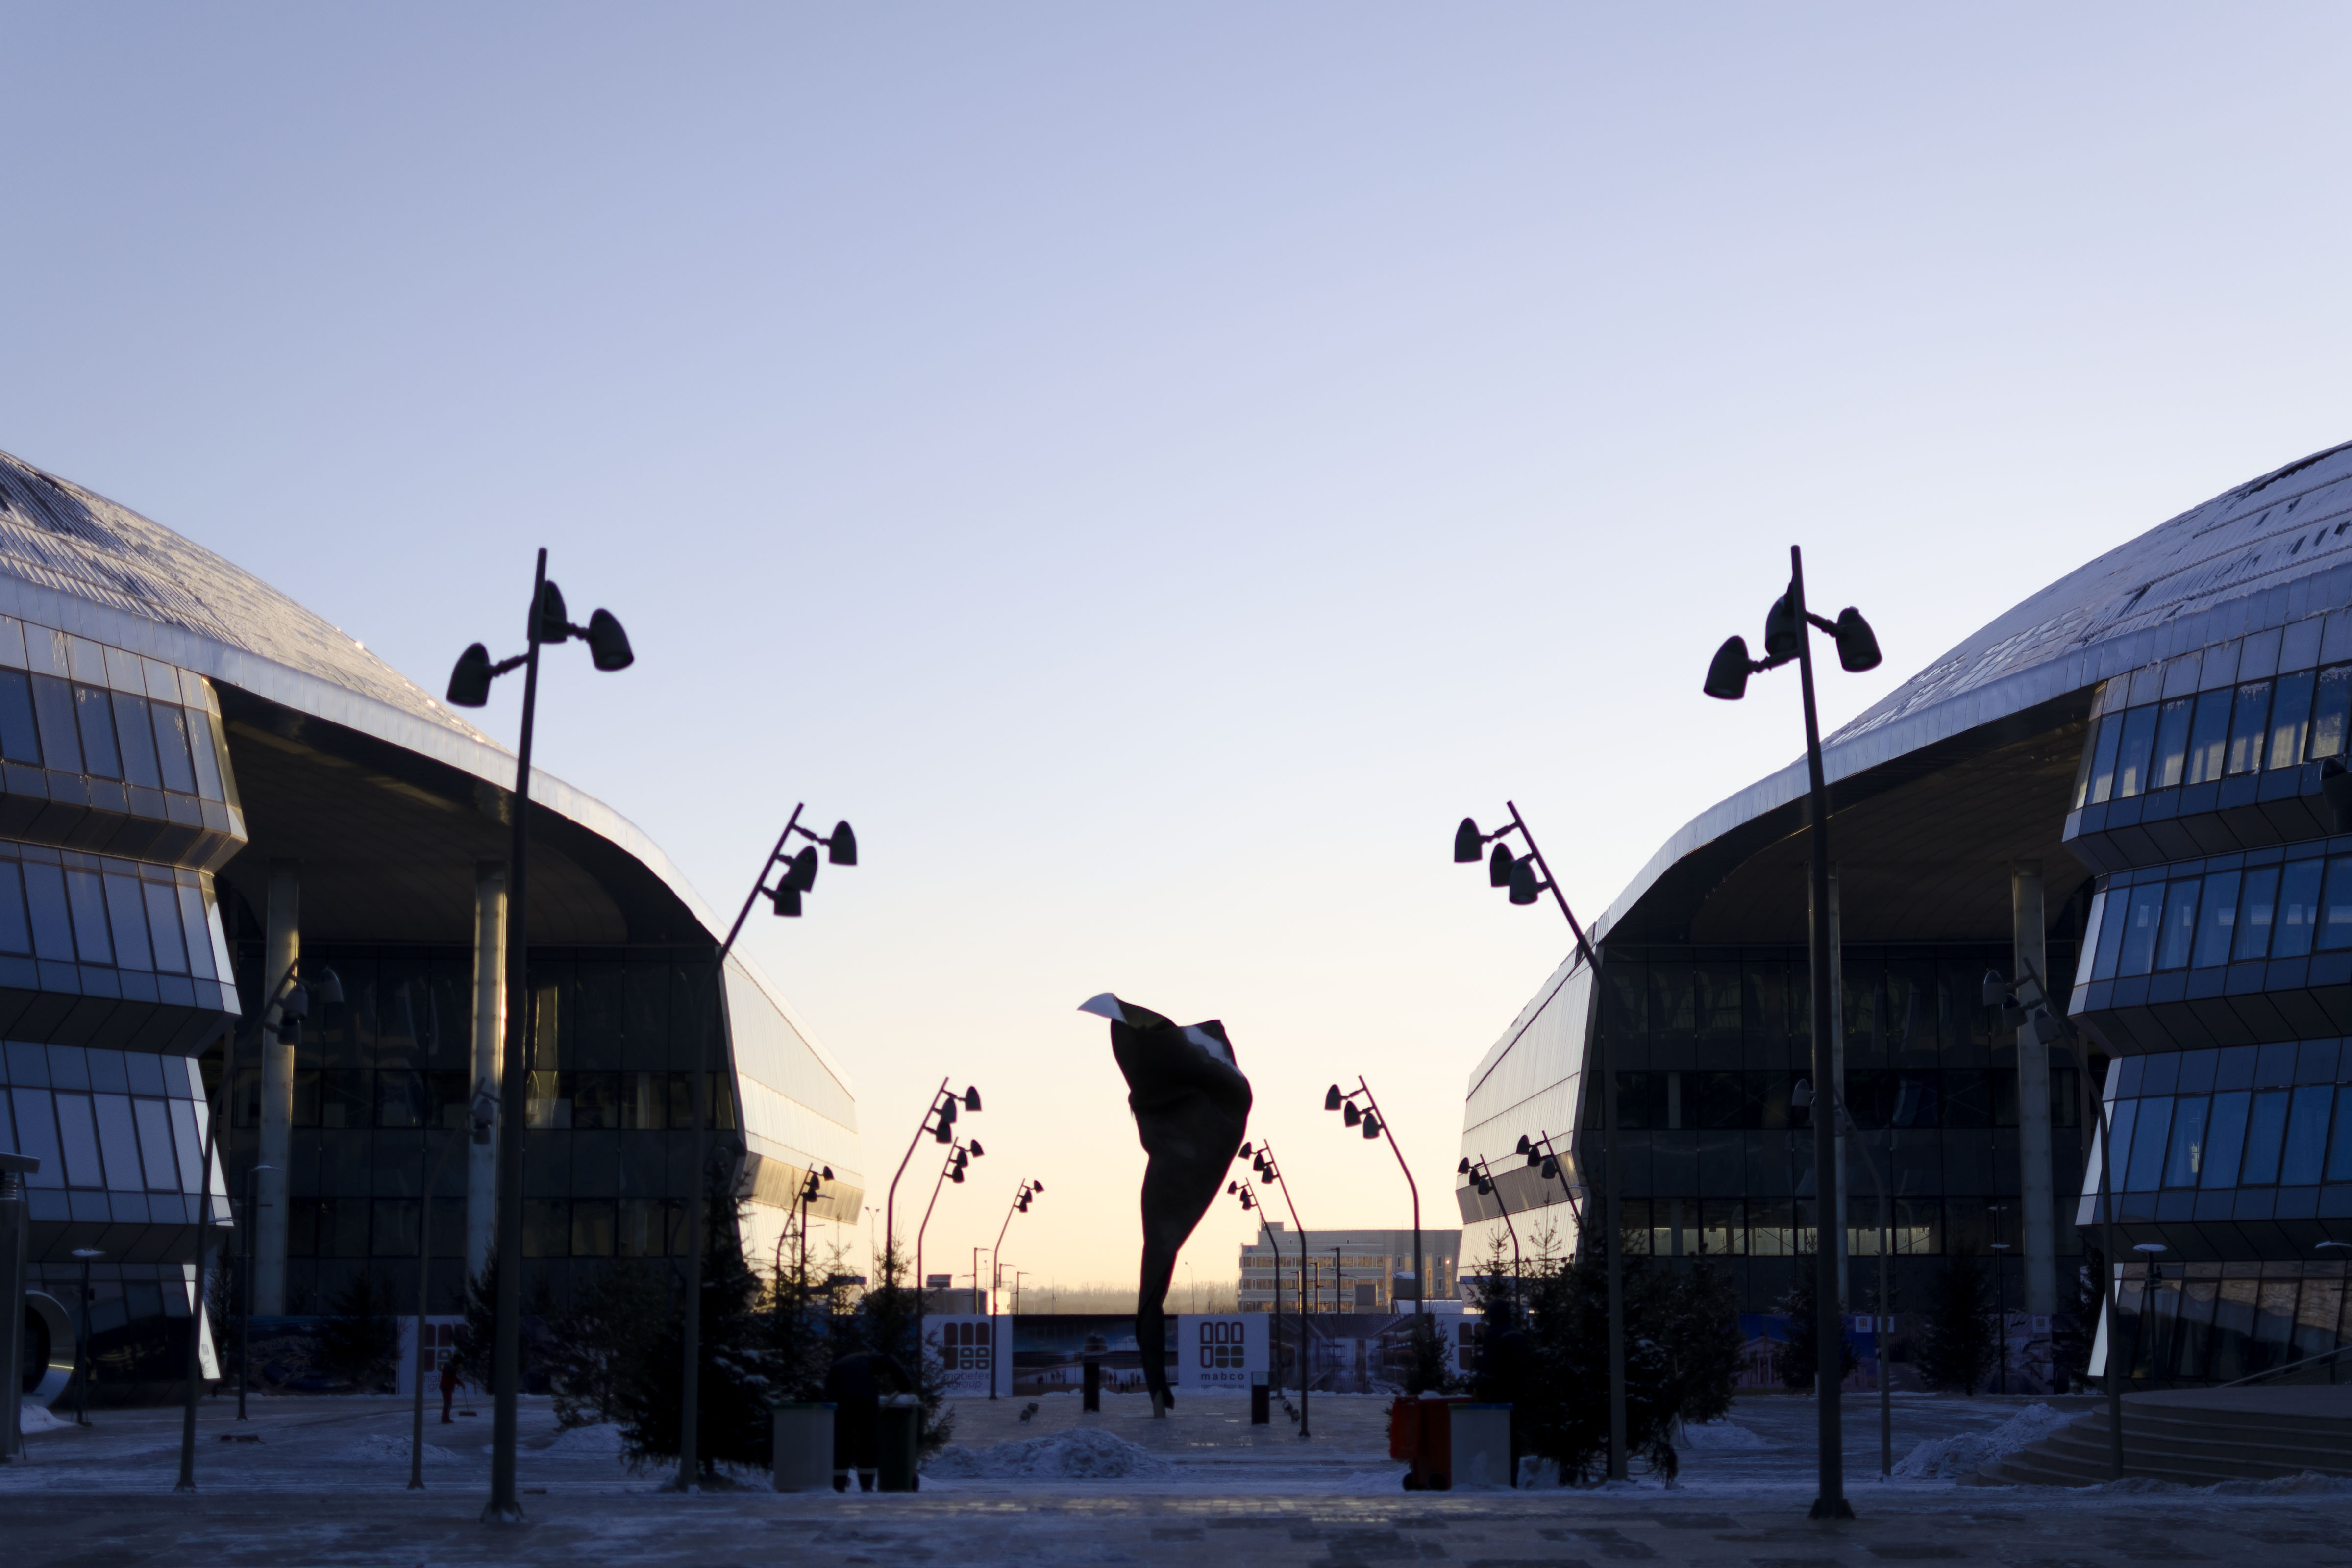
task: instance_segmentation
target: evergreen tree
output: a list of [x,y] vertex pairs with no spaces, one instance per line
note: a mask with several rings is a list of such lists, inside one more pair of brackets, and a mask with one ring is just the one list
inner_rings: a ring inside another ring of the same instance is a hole
[[365,1391],[389,1387],[399,1360],[400,1337],[390,1287],[372,1271],[362,1268],[352,1272],[332,1296],[319,1337],[318,1364],[331,1375],[345,1379]]
[[1935,1283],[1922,1338],[1920,1371],[1928,1385],[1971,1394],[1992,1376],[2000,1351],[1998,1330],[1990,1301],[1990,1281],[1974,1247],[1963,1245],[1948,1254]]
[[[451,1358],[462,1379],[486,1390],[493,1386],[496,1339],[496,1308],[499,1263],[495,1249],[483,1271],[468,1279],[463,1303],[464,1319],[457,1329]],[[543,1281],[530,1300],[525,1303],[519,1327],[518,1388],[527,1392],[544,1392],[548,1385],[548,1364],[553,1347],[548,1325],[560,1314]]]
[[[1775,1366],[1785,1386],[1798,1390],[1813,1391],[1816,1384],[1820,1321],[1817,1279],[1817,1254],[1799,1254],[1794,1287],[1777,1305],[1789,1318],[1789,1340],[1776,1351]],[[1855,1370],[1859,1361],[1850,1337],[1840,1330],[1840,1384]]]
[[677,1289],[657,1263],[618,1259],[583,1281],[575,1277],[572,1305],[555,1318],[548,1372],[559,1426],[569,1427],[620,1419],[615,1392],[620,1384],[635,1374],[630,1366],[661,1333],[677,1310]]
[[883,1256],[876,1264],[876,1281],[861,1298],[856,1310],[836,1336],[836,1352],[845,1354],[862,1350],[889,1354],[914,1382],[921,1407],[919,1455],[926,1458],[950,1441],[954,1425],[953,1408],[946,1403],[947,1371],[940,1356],[928,1349],[922,1339],[919,1292],[902,1283],[908,1266],[895,1244],[886,1241]]
[[1728,1279],[1704,1257],[1665,1279],[1659,1325],[1654,1335],[1666,1354],[1673,1384],[1675,1416],[1685,1423],[1706,1423],[1728,1414],[1743,1365],[1745,1340],[1738,1324],[1737,1294]]

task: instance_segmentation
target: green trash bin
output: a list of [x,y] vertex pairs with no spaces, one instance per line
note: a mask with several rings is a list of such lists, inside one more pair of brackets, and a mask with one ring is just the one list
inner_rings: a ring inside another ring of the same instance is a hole
[[919,1398],[911,1394],[893,1394],[881,1397],[877,1415],[877,1488],[885,1492],[919,1490],[919,1478],[917,1468],[921,1412]]
[[773,1406],[772,1483],[777,1491],[818,1491],[829,1489],[833,1480],[835,1404],[830,1403],[785,1403]]

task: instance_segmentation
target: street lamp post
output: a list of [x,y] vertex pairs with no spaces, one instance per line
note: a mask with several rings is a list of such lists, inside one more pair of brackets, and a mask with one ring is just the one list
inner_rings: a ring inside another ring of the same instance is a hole
[[[1835,1077],[1832,1039],[1827,819],[1831,806],[1820,738],[1810,638],[1815,627],[1835,638],[1841,667],[1850,672],[1868,671],[1882,662],[1874,634],[1857,610],[1848,606],[1833,622],[1811,614],[1807,607],[1800,548],[1791,546],[1790,586],[1767,612],[1764,660],[1750,660],[1744,638],[1735,636],[1724,641],[1712,659],[1703,688],[1706,695],[1727,701],[1742,698],[1750,674],[1795,660],[1800,668],[1810,792],[1811,1018],[1815,1083],[1828,1083]],[[1814,1519],[1850,1518],[1853,1514],[1843,1489],[1840,1379],[1843,1325],[1832,1306],[1839,1300],[1838,1249],[1830,1243],[1840,1183],[1834,1116],[1815,1116],[1814,1121],[1816,1184],[1822,1242],[1816,1250],[1818,1455],[1820,1489],[1810,1514]]]
[[[1620,1180],[1618,1079],[1613,1065],[1614,1042],[1611,1031],[1602,1027],[1600,1034],[1603,1149],[1604,1210],[1601,1226],[1609,1331],[1610,1421],[1609,1479],[1627,1479],[1628,1452],[1622,1275],[1622,1225]],[[1491,835],[1482,832],[1474,819],[1466,817],[1457,826],[1454,846],[1454,862],[1468,865],[1487,858],[1491,886],[1507,888],[1509,903],[1517,906],[1533,905],[1549,890],[1570,927],[1578,952],[1597,985],[1600,959],[1567,902],[1558,881],[1514,802],[1506,801],[1512,821]],[[1502,840],[1517,833],[1528,848],[1526,857],[1518,858]]]
[[[1360,1075],[1358,1089],[1342,1094],[1336,1083],[1328,1089],[1324,1109],[1343,1111],[1343,1124],[1349,1127],[1361,1126],[1363,1137],[1369,1141],[1384,1135],[1406,1178],[1412,1201],[1413,1251],[1417,1316],[1426,1316],[1426,1296],[1417,1185],[1384,1115],[1381,1111],[1365,1079]],[[1363,1102],[1360,1108],[1355,1103],[1360,1098]]]
[[[1308,1362],[1309,1315],[1307,1301],[1307,1232],[1299,1220],[1288,1184],[1277,1166],[1270,1142],[1261,1138],[1255,1146],[1246,1141],[1237,1152],[1236,1158],[1251,1160],[1253,1173],[1282,1193],[1297,1237],[1300,1258],[1298,1275],[1299,1317],[1300,1437],[1304,1440],[1312,1436],[1308,1415],[1309,1366]],[[1278,1345],[1270,1345],[1270,1355],[1278,1388]],[[1256,1206],[1254,1195],[1244,1208]],[[1277,1265],[1276,1297],[1277,1308],[1279,1300]],[[1278,1260],[1278,1244],[1274,1247]]]
[[[1480,1196],[1495,1195],[1497,1191],[1490,1166],[1482,1155],[1475,1163],[1465,1155],[1457,1167],[1457,1174],[1467,1174],[1474,1178],[1474,1188]],[[1518,1305],[1522,1268],[1520,1249],[1506,1200],[1498,1196],[1498,1205],[1512,1247],[1514,1267],[1512,1305],[1515,1312]]]
[[493,1363],[494,1414],[491,1494],[481,1516],[484,1522],[520,1523],[524,1519],[515,1485],[520,1380],[522,1197],[524,1163],[525,1035],[529,1016],[527,888],[531,759],[541,646],[576,637],[588,643],[595,668],[611,673],[635,662],[628,639],[616,617],[599,607],[585,628],[569,623],[562,593],[546,575],[547,551],[537,551],[532,601],[526,616],[527,652],[493,664],[483,643],[470,644],[455,666],[446,697],[454,708],[486,706],[492,679],[520,667],[525,676],[511,827],[505,972],[508,1007],[500,1078],[503,1110],[499,1119],[497,1167],[496,1292]]
[[[682,1381],[680,1415],[680,1467],[672,1489],[690,1495],[698,1489],[699,1326],[703,1258],[707,1246],[704,1204],[710,1127],[709,1041],[715,998],[724,981],[724,965],[753,907],[761,896],[769,897],[779,918],[798,918],[803,895],[813,889],[818,868],[816,847],[824,846],[830,864],[854,868],[857,863],[857,838],[846,820],[837,822],[832,833],[822,837],[799,825],[805,803],[797,803],[712,960],[709,977],[698,1007],[692,1096],[694,1123],[693,1177],[688,1199],[687,1233],[688,1250],[682,1327]],[[793,853],[788,853],[795,835],[809,841]],[[782,867],[773,888],[768,879]]]
[[[945,1078],[932,1096],[918,1131],[891,1181],[886,1195],[881,1253],[877,1255],[875,1266],[882,1289],[896,1291],[895,1271],[898,1268],[895,1225],[895,1198],[897,1187],[923,1137],[929,1134],[937,1143],[950,1146],[950,1162],[956,1141],[955,1124],[962,1111],[979,1112],[983,1107],[977,1087],[969,1085],[961,1097],[952,1093]],[[921,1279],[917,1278],[918,1341],[914,1352],[919,1362],[920,1353]],[[897,1346],[885,1346],[894,1353]]]
[[988,1305],[991,1336],[991,1373],[990,1400],[996,1400],[997,1365],[1001,1348],[996,1344],[995,1305],[998,1286],[1001,1282],[1001,1249],[1014,1214],[1026,1213],[1034,1197],[1044,1191],[1042,1181],[1029,1179],[1021,1182],[1000,1230],[1000,1235],[991,1251],[992,1262]]
[[[422,1454],[425,1444],[425,1373],[434,1193],[453,1153],[462,1145],[453,1142],[445,1146],[440,1158],[425,1170],[431,1134],[429,1117],[420,1149],[420,1240],[415,1337],[412,1424],[412,1461],[408,1489],[425,1489]],[[469,1107],[470,1142],[478,1145],[488,1144],[496,1124],[497,1100],[483,1085]]]
[[[207,1103],[204,1133],[200,1142],[195,1267],[192,1288],[189,1335],[184,1371],[186,1382],[180,1470],[174,1491],[194,1492],[197,1415],[202,1377],[201,1344],[210,1296],[207,1267],[212,1252],[210,1238],[216,1223],[212,1208],[211,1181],[217,1144],[217,1131],[225,1110],[233,1103],[236,1030],[232,1027],[222,1033],[224,1062],[216,1101]],[[6,1308],[12,1312],[19,1310],[12,1300]]]
[[938,1198],[944,1185],[949,1184],[962,1184],[966,1180],[965,1172],[971,1159],[984,1156],[984,1149],[976,1138],[967,1143],[952,1142],[918,1229],[915,1252],[915,1276],[917,1282],[917,1333],[916,1354],[919,1359],[922,1343],[922,1324],[926,1308],[922,1270],[924,1237]]
[[[1862,1157],[1872,1182],[1879,1207],[1881,1223],[1877,1256],[1877,1310],[1873,1314],[1873,1337],[1876,1350],[1880,1417],[1882,1481],[1892,1478],[1891,1360],[1889,1340],[1892,1325],[1889,1272],[1892,1243],[1891,1209],[1887,1189],[1864,1140],[1855,1136],[1851,1145]],[[1792,1088],[1790,1103],[1793,1109],[1808,1109],[1815,1102],[1811,1081],[1801,1079]],[[1834,1108],[1842,1137],[1857,1131],[1834,1080],[1831,1086],[1838,1097]],[[1890,1156],[1892,1152],[1892,1130],[1888,1131]]]
[[237,1421],[247,1420],[247,1396],[250,1377],[249,1359],[250,1328],[254,1301],[254,1278],[252,1239],[257,1225],[257,1195],[255,1178],[262,1172],[278,1170],[274,1166],[257,1163],[247,1171],[247,1226],[242,1239],[242,1266],[243,1301],[239,1320]]
[[76,1425],[87,1427],[87,1386],[94,1368],[94,1357],[90,1354],[92,1303],[90,1268],[92,1261],[106,1256],[102,1248],[79,1247],[71,1250],[71,1256],[80,1262],[81,1323],[77,1350],[77,1384]]

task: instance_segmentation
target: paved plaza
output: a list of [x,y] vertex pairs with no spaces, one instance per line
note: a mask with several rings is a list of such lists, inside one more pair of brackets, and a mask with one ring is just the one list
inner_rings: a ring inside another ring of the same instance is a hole
[[[217,1565],[677,1563],[705,1568],[762,1563],[1184,1564],[1346,1564],[1438,1561],[1485,1568],[1617,1563],[1808,1565],[1947,1561],[2053,1567],[2157,1562],[2352,1563],[2352,1489],[2221,1496],[2133,1484],[2079,1492],[1877,1479],[1875,1407],[1853,1409],[1850,1488],[1860,1519],[1847,1525],[1809,1523],[1813,1407],[1801,1398],[1749,1397],[1732,1415],[1745,1446],[1694,1449],[1675,1486],[1407,1494],[1385,1449],[1385,1401],[1332,1396],[1313,1402],[1314,1440],[1301,1443],[1288,1420],[1253,1430],[1240,1401],[1187,1398],[1174,1419],[1152,1422],[1141,1399],[1113,1398],[1093,1417],[1058,1395],[1021,1424],[1022,1401],[961,1401],[955,1436],[975,1446],[1093,1426],[1150,1452],[1150,1473],[1114,1479],[928,1479],[919,1495],[778,1495],[756,1482],[687,1499],[659,1491],[660,1476],[630,1472],[600,1428],[560,1435],[545,1401],[526,1401],[519,1480],[533,1521],[521,1529],[488,1530],[477,1522],[487,1479],[488,1410],[448,1426],[429,1423],[425,1490],[407,1491],[407,1406],[386,1398],[260,1400],[241,1429],[227,1401],[208,1403],[203,1415],[198,1495],[175,1496],[179,1418],[176,1410],[99,1411],[90,1428],[35,1435],[29,1462],[0,1471],[0,1559],[11,1568],[99,1568],[151,1562]],[[2000,1426],[2027,1401],[1911,1399],[1898,1406],[1898,1457],[1922,1440]]]

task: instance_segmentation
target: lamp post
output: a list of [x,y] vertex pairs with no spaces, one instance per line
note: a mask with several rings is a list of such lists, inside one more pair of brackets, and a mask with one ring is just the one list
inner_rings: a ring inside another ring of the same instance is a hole
[[[1365,1079],[1360,1075],[1358,1089],[1343,1094],[1335,1083],[1327,1092],[1325,1110],[1343,1111],[1343,1124],[1349,1127],[1361,1126],[1362,1135],[1368,1141],[1385,1135],[1408,1184],[1412,1202],[1413,1250],[1417,1316],[1426,1315],[1426,1300],[1418,1192],[1410,1169]],[[1355,1102],[1360,1099],[1363,1103],[1360,1109]]]
[[[216,1223],[212,1211],[211,1181],[222,1114],[233,1102],[236,1030],[231,1027],[222,1033],[224,1061],[217,1100],[207,1104],[204,1133],[200,1141],[195,1267],[192,1285],[189,1338],[184,1370],[185,1384],[180,1468],[175,1492],[194,1492],[197,1415],[202,1378],[201,1345],[209,1300],[207,1264],[211,1255],[210,1238]],[[340,981],[334,981],[336,995],[340,1001]],[[12,1300],[7,1310],[13,1312],[19,1310]]]
[[[1874,634],[1857,610],[1847,606],[1833,622],[1811,614],[1807,607],[1800,548],[1791,546],[1790,586],[1767,612],[1764,660],[1751,661],[1744,638],[1735,636],[1724,641],[1711,661],[1702,689],[1710,697],[1730,701],[1743,698],[1749,674],[1795,661],[1800,668],[1810,791],[1811,1017],[1815,1082],[1828,1083],[1835,1075],[1830,1024],[1832,1008],[1827,820],[1831,806],[1820,740],[1811,644],[1811,631],[1816,627],[1835,638],[1841,667],[1850,672],[1868,671],[1882,662]],[[1823,1222],[1816,1258],[1818,1436],[1820,1490],[1810,1512],[1815,1520],[1853,1516],[1843,1489],[1840,1386],[1842,1324],[1831,1306],[1840,1299],[1837,1248],[1827,1243],[1837,1209],[1838,1184],[1835,1117],[1816,1116],[1814,1120],[1817,1201]]]
[[[1603,1148],[1604,1214],[1601,1226],[1609,1329],[1610,1418],[1609,1479],[1627,1479],[1628,1439],[1625,1382],[1625,1342],[1622,1259],[1622,1236],[1618,1126],[1619,1106],[1612,1034],[1605,1028],[1600,1031]],[[1491,886],[1506,888],[1511,905],[1533,905],[1548,890],[1569,925],[1578,952],[1597,985],[1600,958],[1575,916],[1515,802],[1506,800],[1511,822],[1490,835],[1481,831],[1474,818],[1465,817],[1456,828],[1453,858],[1460,865],[1487,861]],[[1503,840],[1516,833],[1528,847],[1527,856],[1517,858]]]
[[250,1328],[254,1299],[254,1274],[251,1240],[257,1222],[256,1212],[259,1206],[255,1179],[260,1172],[278,1170],[274,1166],[257,1163],[247,1170],[246,1177],[247,1222],[243,1240],[243,1301],[239,1320],[237,1421],[247,1420],[247,1397],[250,1376],[249,1363]]
[[94,1357],[90,1355],[92,1300],[90,1268],[92,1262],[106,1256],[102,1248],[79,1247],[71,1250],[71,1256],[80,1262],[81,1323],[77,1352],[77,1384],[76,1425],[87,1427],[87,1385],[94,1367]]
[[1014,1214],[1026,1213],[1035,1195],[1044,1191],[1042,1181],[1028,1179],[1020,1184],[1000,1230],[999,1237],[991,1250],[992,1263],[988,1306],[991,1334],[991,1384],[989,1396],[992,1401],[996,1399],[996,1369],[1000,1347],[996,1344],[995,1305],[997,1288],[1001,1281],[1001,1247]]
[[[431,1132],[429,1117],[420,1149],[420,1241],[415,1338],[415,1354],[413,1383],[412,1435],[412,1461],[408,1489],[424,1489],[422,1452],[425,1446],[425,1371],[434,1193],[452,1155],[461,1145],[453,1142],[445,1146],[439,1160],[425,1170]],[[496,1125],[498,1101],[482,1085],[468,1107],[471,1143],[488,1145]]]
[[[1892,1331],[1889,1272],[1892,1244],[1891,1208],[1887,1189],[1863,1140],[1854,1136],[1851,1146],[1862,1156],[1876,1196],[1881,1220],[1877,1270],[1877,1311],[1873,1315],[1879,1394],[1882,1480],[1891,1479],[1892,1455],[1890,1350],[1888,1340]],[[1793,1109],[1809,1109],[1815,1101],[1811,1079],[1800,1079],[1792,1088],[1790,1102]],[[1856,1131],[1843,1101],[1842,1092],[1832,1079],[1832,1087],[1838,1098],[1834,1108],[1842,1137]],[[1892,1155],[1892,1128],[1887,1132]]]
[[[766,895],[779,918],[796,918],[802,914],[803,896],[813,889],[818,868],[816,847],[824,847],[830,864],[854,868],[857,863],[857,837],[846,821],[838,821],[830,835],[821,837],[799,825],[805,803],[797,803],[713,958],[698,1010],[695,1069],[692,1078],[694,1131],[693,1179],[688,1199],[687,1233],[688,1251],[682,1328],[683,1354],[679,1469],[672,1489],[688,1494],[698,1491],[698,1449],[699,1325],[703,1257],[707,1245],[704,1206],[710,1121],[708,1042],[714,1002],[724,981],[724,965],[756,901]],[[505,1214],[504,1174],[500,1177],[501,1224]],[[789,854],[794,836],[809,841]],[[782,867],[773,888],[768,879]],[[502,1274],[500,1300],[507,1299]]]
[[984,1149],[976,1138],[968,1144],[953,1141],[918,1228],[915,1254],[915,1275],[918,1289],[918,1330],[916,1352],[919,1359],[921,1353],[922,1333],[921,1325],[926,1308],[922,1270],[924,1237],[940,1191],[950,1183],[961,1185],[966,1180],[965,1172],[971,1159],[984,1156]]
[[[983,1108],[977,1087],[969,1085],[961,1097],[952,1093],[945,1078],[932,1096],[919,1126],[887,1191],[881,1254],[877,1257],[876,1268],[883,1289],[896,1290],[895,1272],[897,1265],[895,1218],[895,1197],[897,1187],[923,1137],[929,1134],[940,1144],[953,1146],[956,1141],[955,1124],[961,1111],[978,1112]],[[920,1349],[919,1333],[921,1279],[917,1278],[919,1338],[914,1353],[919,1361]],[[896,1347],[883,1347],[895,1352]]]
[[[2006,1394],[2007,1323],[2004,1262],[2012,1244],[1996,1239],[1989,1244],[1989,1249],[1992,1252],[1995,1270],[1995,1313],[1998,1356],[1996,1373],[1998,1394]],[[1996,1238],[2001,1232],[2001,1215],[2009,1212],[2011,1205],[1990,1203],[1987,1206]]]
[[530,773],[541,647],[576,638],[588,642],[594,668],[612,673],[635,662],[627,637],[616,618],[599,607],[585,628],[570,624],[562,593],[546,575],[547,551],[537,552],[533,589],[526,618],[526,652],[493,664],[483,643],[470,644],[455,665],[446,696],[452,707],[479,708],[487,704],[493,679],[520,667],[525,675],[511,828],[505,970],[506,994],[514,1002],[508,1007],[500,1078],[501,1092],[509,1099],[499,1120],[496,1185],[496,1292],[493,1377],[495,1405],[490,1497],[481,1516],[484,1522],[520,1523],[525,1519],[514,1486],[518,1432],[524,1119],[518,1111],[525,1096],[525,1035],[529,1017],[527,889]]
[[[1254,1174],[1282,1193],[1298,1242],[1300,1259],[1298,1275],[1299,1315],[1300,1437],[1305,1440],[1312,1436],[1308,1415],[1308,1345],[1309,1316],[1307,1303],[1307,1241],[1306,1230],[1300,1223],[1288,1185],[1277,1165],[1269,1142],[1261,1139],[1255,1144],[1244,1142],[1235,1157],[1251,1161]],[[1269,1348],[1277,1389],[1279,1385],[1278,1348]],[[1278,1309],[1278,1245],[1274,1246],[1277,1259],[1276,1300]],[[1255,1207],[1255,1194],[1244,1207]],[[1228,1192],[1236,1192],[1236,1186],[1229,1184]]]
[[836,1180],[830,1165],[822,1165],[819,1169],[807,1172],[798,1195],[798,1226],[799,1263],[794,1292],[796,1306],[804,1310],[808,1279],[807,1242],[808,1206],[822,1194],[822,1183]]
[[[1475,1189],[1480,1196],[1496,1195],[1497,1191],[1490,1166],[1482,1155],[1475,1163],[1465,1155],[1457,1167],[1457,1173],[1473,1176]],[[1512,1245],[1514,1270],[1512,1301],[1514,1312],[1517,1310],[1522,1267],[1520,1248],[1509,1214],[1507,1201],[1497,1196],[1498,1206]]]

